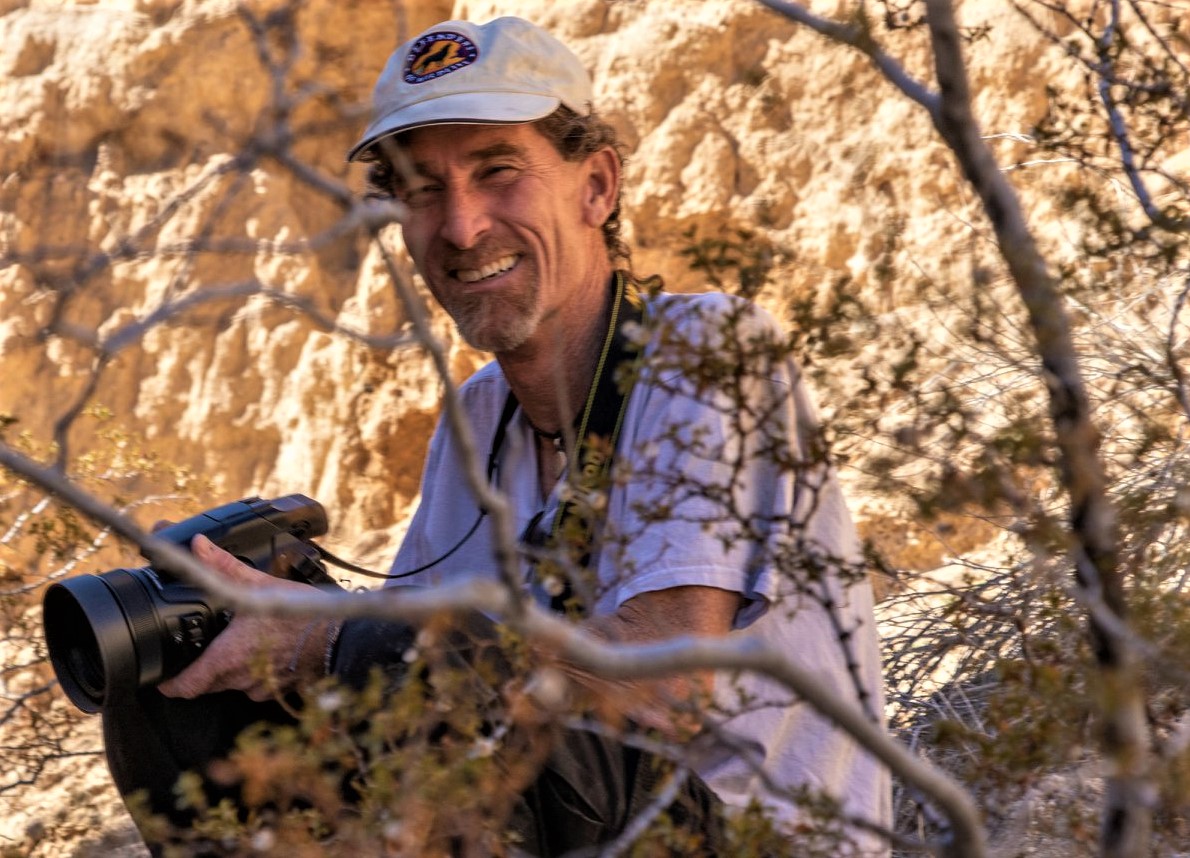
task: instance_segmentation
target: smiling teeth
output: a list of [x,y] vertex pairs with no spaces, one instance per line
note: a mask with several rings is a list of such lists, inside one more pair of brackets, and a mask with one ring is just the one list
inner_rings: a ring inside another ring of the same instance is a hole
[[509,255],[476,269],[459,269],[456,275],[457,279],[466,283],[471,283],[492,277],[510,270],[517,262],[517,255]]

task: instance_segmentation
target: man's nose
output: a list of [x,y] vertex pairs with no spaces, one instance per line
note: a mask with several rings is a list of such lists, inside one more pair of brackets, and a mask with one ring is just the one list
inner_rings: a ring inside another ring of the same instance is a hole
[[468,249],[475,245],[483,234],[488,230],[490,223],[487,207],[481,195],[465,190],[454,190],[446,195],[442,227],[442,237],[457,249]]

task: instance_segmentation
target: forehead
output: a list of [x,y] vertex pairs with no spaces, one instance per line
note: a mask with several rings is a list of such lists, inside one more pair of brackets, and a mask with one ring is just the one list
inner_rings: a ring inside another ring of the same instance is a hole
[[477,162],[503,157],[519,157],[531,160],[560,160],[560,156],[550,141],[539,131],[534,123],[494,125],[472,124],[437,125],[414,129],[402,134],[399,143],[416,165],[457,162]]

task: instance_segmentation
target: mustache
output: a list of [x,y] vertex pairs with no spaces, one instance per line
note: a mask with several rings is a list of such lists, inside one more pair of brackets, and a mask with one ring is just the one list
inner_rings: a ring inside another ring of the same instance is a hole
[[493,242],[478,245],[472,248],[447,252],[443,257],[443,266],[449,270],[469,268],[478,268],[484,265],[509,255],[523,256],[520,250],[508,248]]

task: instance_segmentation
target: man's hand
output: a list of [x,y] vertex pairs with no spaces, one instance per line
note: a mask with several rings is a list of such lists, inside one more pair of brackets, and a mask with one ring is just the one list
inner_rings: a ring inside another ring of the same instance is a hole
[[[165,696],[189,698],[226,690],[242,690],[255,702],[270,699],[293,687],[299,680],[322,676],[328,621],[300,617],[236,614],[226,629],[214,638],[207,651],[178,675],[157,686]],[[222,577],[245,588],[268,588],[309,591],[309,585],[274,577],[244,564],[203,536],[196,536],[190,548],[197,559]]]

